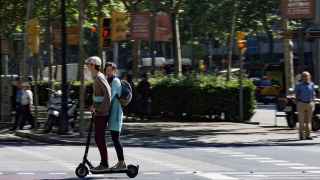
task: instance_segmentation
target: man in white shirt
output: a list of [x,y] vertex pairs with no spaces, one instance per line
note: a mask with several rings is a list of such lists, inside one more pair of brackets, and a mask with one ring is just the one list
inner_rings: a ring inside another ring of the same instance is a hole
[[29,83],[26,82],[22,84],[23,87],[21,100],[22,112],[22,120],[20,124],[20,129],[23,129],[24,126],[27,120],[31,126],[31,129],[33,129],[35,125],[34,119],[31,112],[32,107],[33,103],[33,94],[31,90],[31,87]]

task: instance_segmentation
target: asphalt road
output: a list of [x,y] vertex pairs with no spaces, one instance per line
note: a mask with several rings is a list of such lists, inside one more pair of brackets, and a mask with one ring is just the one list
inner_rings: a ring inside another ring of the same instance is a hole
[[[314,132],[314,141],[298,141],[297,130],[287,130],[285,119],[281,119],[274,125],[274,107],[270,105],[260,105],[254,117],[252,122],[260,122],[260,128],[258,125],[221,123],[204,123],[190,124],[186,123],[160,124],[155,123],[149,124],[133,124],[127,128],[123,141],[125,145],[125,157],[128,164],[140,165],[140,174],[134,179],[141,180],[248,180],[320,180],[320,161],[319,156],[320,152],[319,139],[319,132]],[[78,179],[74,173],[75,169],[81,161],[84,151],[84,146],[46,144],[24,139],[1,132],[0,137],[0,180],[22,179],[43,180],[60,179],[69,180]],[[109,174],[107,175],[89,175],[86,179],[130,179],[124,174]],[[95,166],[100,162],[97,148],[93,146],[89,153],[89,158]],[[113,165],[116,161],[115,150],[111,146],[109,150],[110,164]]]
[[[307,145],[265,146],[261,145],[253,146],[215,146],[208,147],[186,146],[171,146],[169,143],[166,148],[155,148],[151,146],[141,147],[129,147],[125,148],[125,157],[128,164],[140,165],[140,174],[134,179],[141,180],[205,180],[286,180],[320,180],[320,162],[319,158],[320,149],[320,145]],[[85,148],[81,146],[65,146],[44,144],[21,139],[17,138],[12,135],[2,135],[0,146],[0,179],[6,180],[17,179],[39,179],[43,180],[48,179],[64,179],[68,180],[77,179],[74,173],[74,170],[81,160]],[[110,174],[108,175],[89,175],[86,179],[129,179],[125,174]],[[99,162],[98,152],[96,147],[91,147],[89,154],[89,158],[96,166]],[[110,164],[114,164],[116,160],[113,147],[109,149]]]

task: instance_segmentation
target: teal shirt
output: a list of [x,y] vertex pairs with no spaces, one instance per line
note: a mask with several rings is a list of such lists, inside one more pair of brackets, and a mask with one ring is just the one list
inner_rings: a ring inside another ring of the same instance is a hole
[[109,130],[114,131],[121,132],[122,127],[123,123],[123,110],[121,105],[117,97],[118,95],[120,98],[121,92],[121,82],[119,78],[115,77],[112,82],[111,85],[111,109],[109,118],[109,122],[108,124]]

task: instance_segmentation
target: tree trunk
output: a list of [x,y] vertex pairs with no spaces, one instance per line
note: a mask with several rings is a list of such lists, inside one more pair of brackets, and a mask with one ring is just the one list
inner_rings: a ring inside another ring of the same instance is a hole
[[26,61],[29,56],[28,40],[28,36],[27,32],[28,28],[28,23],[31,18],[32,8],[33,8],[34,0],[28,0],[27,3],[27,9],[25,25],[24,42],[24,51],[23,58],[20,63],[19,68],[20,72],[20,76],[22,76],[24,82],[25,81],[27,80],[27,66]]
[[102,6],[102,2],[101,4],[100,0],[97,0],[97,9],[98,15],[97,19],[98,23],[97,21],[98,26],[97,30],[98,34],[98,55],[103,61],[103,53],[102,55],[103,47],[103,33],[102,35],[103,29],[103,21]]
[[[284,46],[284,55],[285,73],[285,86],[286,94],[290,94],[289,93],[288,89],[294,87],[294,77],[293,52],[293,41],[288,38],[284,38],[283,42]],[[288,20],[283,20],[283,28],[285,32],[288,31]]]
[[80,75],[80,91],[79,95],[80,105],[80,115],[79,126],[80,136],[84,136],[85,126],[84,116],[85,104],[85,94],[84,75],[84,49],[83,45],[84,33],[84,29],[82,28],[84,23],[84,19],[85,5],[84,0],[79,0],[79,18],[80,36],[79,51],[80,53],[79,58],[80,56],[79,66],[80,64],[79,69],[78,71]]
[[48,65],[48,81],[49,79],[48,87],[52,89],[52,68],[53,48],[51,40],[51,10],[50,12],[51,6],[51,0],[49,0],[47,3],[47,15],[46,32],[46,47],[49,58]]
[[270,61],[272,62],[274,58],[274,39],[272,30],[268,27],[267,21],[267,17],[264,17],[263,24],[264,29],[268,37],[269,47],[269,58],[271,58],[267,61],[271,62]]
[[135,40],[133,43],[133,47],[132,51],[133,55],[132,64],[132,68],[133,78],[136,79],[138,78],[139,74],[138,75],[139,71],[138,67],[140,56],[140,51],[141,41],[139,40]]
[[229,40],[228,56],[227,71],[227,81],[230,81],[231,77],[232,60],[233,54],[234,37],[236,27],[236,23],[238,7],[237,2],[235,2],[234,5],[234,9],[232,19],[231,30]]
[[[172,16],[173,26],[173,39],[174,49],[175,67],[175,71],[178,76],[181,76],[182,74],[182,59],[181,50],[180,37],[179,24],[179,20],[178,13],[176,12],[174,12]],[[176,5],[176,0],[172,0],[173,7],[176,9],[177,3]]]

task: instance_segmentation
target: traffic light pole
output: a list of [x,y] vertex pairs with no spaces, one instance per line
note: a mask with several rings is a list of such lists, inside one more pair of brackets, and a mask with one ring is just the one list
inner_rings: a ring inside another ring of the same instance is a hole
[[246,50],[247,49],[240,49],[240,67],[239,84],[240,85],[239,92],[240,90],[239,95],[239,108],[240,122],[243,122],[244,118],[244,107],[243,109],[244,100],[243,83],[243,70],[244,58],[244,54]]

